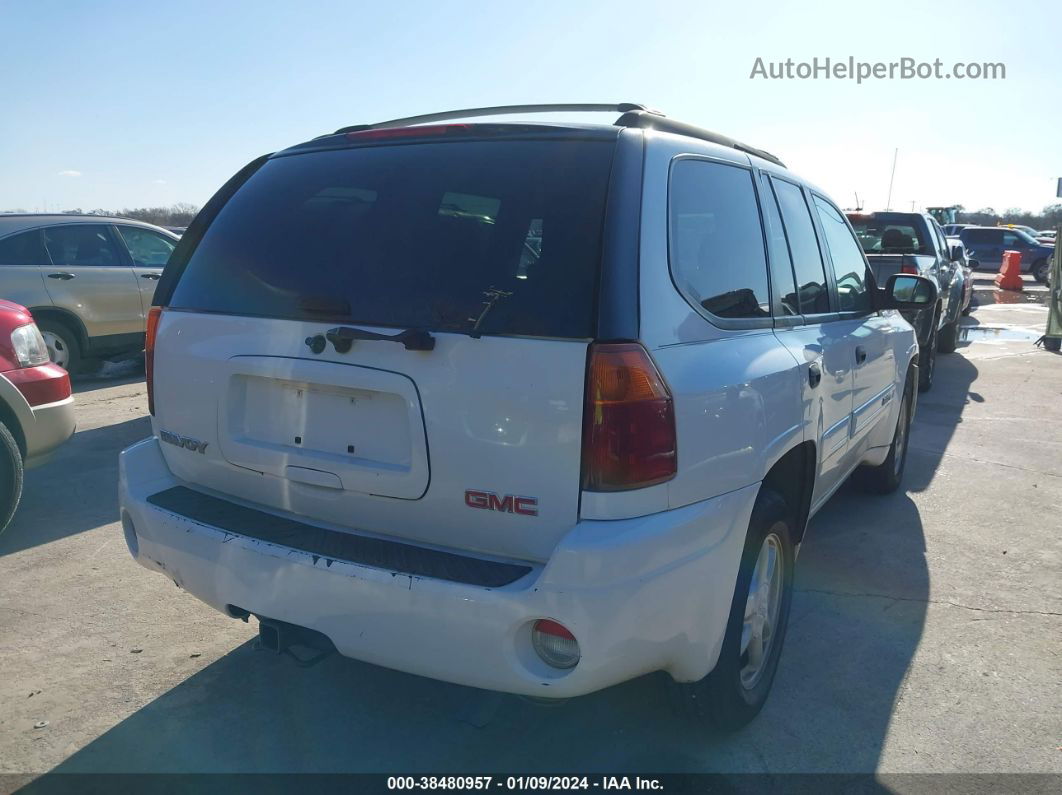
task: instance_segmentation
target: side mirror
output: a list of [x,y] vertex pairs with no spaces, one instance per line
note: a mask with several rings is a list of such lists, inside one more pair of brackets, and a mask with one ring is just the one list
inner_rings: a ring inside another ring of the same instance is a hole
[[934,304],[938,297],[938,286],[933,280],[922,276],[899,273],[889,277],[884,288],[885,298],[885,308],[905,310],[921,310]]
[[951,247],[950,253],[950,257],[952,262],[962,262],[964,254],[964,250],[962,246],[955,245]]

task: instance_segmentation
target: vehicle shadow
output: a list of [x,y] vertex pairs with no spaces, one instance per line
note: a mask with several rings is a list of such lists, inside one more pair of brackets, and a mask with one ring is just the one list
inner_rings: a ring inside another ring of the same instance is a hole
[[928,586],[921,526],[914,504],[905,496],[886,499],[868,522],[852,523],[851,515],[866,515],[864,496],[845,491],[817,518],[801,560],[790,629],[773,694],[760,718],[742,732],[729,737],[675,716],[669,704],[666,675],[653,675],[585,697],[551,705],[437,682],[334,656],[313,667],[301,668],[289,657],[242,645],[130,716],[60,764],[53,773],[136,772],[611,772],[618,771],[693,772],[874,771],[896,699],[922,630]]
[[[799,559],[790,627],[772,695],[760,716],[744,730],[729,737],[675,716],[668,703],[666,675],[655,674],[588,696],[553,705],[436,682],[333,656],[312,667],[300,667],[290,658],[242,644],[113,727],[53,769],[58,773],[141,772],[419,772],[443,773],[588,772],[868,772],[877,769],[896,704],[904,699],[904,683],[923,630],[930,587],[920,510],[905,491],[884,497],[869,496],[848,485],[813,520]],[[937,386],[920,401],[905,481],[908,490],[921,491],[929,485],[961,416],[976,369],[959,355],[940,358]]]
[[0,536],[0,556],[50,542],[116,521],[118,514],[117,482],[118,478],[118,453],[132,443],[151,435],[149,417],[142,416],[111,425],[80,431],[56,451],[53,458],[43,465],[26,471],[22,499],[13,521]]
[[[920,492],[929,487],[943,455],[963,420],[962,415],[968,403],[984,403],[984,398],[971,388],[978,376],[978,370],[974,363],[960,353],[937,356],[934,384],[930,391],[919,395],[910,441],[909,461],[903,484],[908,492]],[[922,464],[933,463],[928,467],[913,465],[916,459]],[[959,349],[971,345],[967,341]]]

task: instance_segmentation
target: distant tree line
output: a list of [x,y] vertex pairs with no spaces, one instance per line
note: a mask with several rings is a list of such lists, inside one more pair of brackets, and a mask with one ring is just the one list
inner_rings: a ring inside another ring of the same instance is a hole
[[960,205],[957,214],[957,222],[971,224],[994,226],[1000,223],[1008,223],[1026,225],[1038,230],[1059,228],[1062,224],[1062,203],[1046,206],[1040,213],[1034,213],[1015,208],[1008,209],[1001,213],[990,207],[986,207],[975,211],[968,211]]
[[[197,206],[187,203],[177,203],[168,207],[156,207],[126,208],[119,211],[115,211],[98,208],[90,210],[85,210],[78,208],[63,210],[62,214],[83,214],[122,217],[146,222],[161,226],[188,226],[199,210]],[[22,209],[14,209],[5,212],[27,212]]]

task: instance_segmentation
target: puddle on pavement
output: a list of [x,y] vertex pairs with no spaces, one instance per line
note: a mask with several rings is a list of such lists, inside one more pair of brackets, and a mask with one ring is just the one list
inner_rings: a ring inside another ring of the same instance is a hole
[[971,343],[977,342],[992,343],[1014,341],[1021,341],[1034,342],[1042,335],[1042,331],[1031,330],[1018,327],[988,327],[980,325],[978,326],[966,326],[960,327],[959,340]]
[[974,287],[974,304],[982,306],[989,304],[1032,304],[1047,305],[1050,292],[1046,290],[1025,290],[1020,292],[1004,290],[993,288],[986,288]]

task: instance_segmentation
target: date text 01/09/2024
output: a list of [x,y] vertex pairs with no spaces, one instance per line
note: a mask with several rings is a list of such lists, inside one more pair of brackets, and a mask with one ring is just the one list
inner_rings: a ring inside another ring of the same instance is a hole
[[663,789],[660,779],[624,776],[605,776],[592,778],[584,776],[511,776],[505,777],[483,776],[392,776],[387,779],[387,790],[481,790],[500,789],[520,791],[525,790],[627,790],[657,791]]

